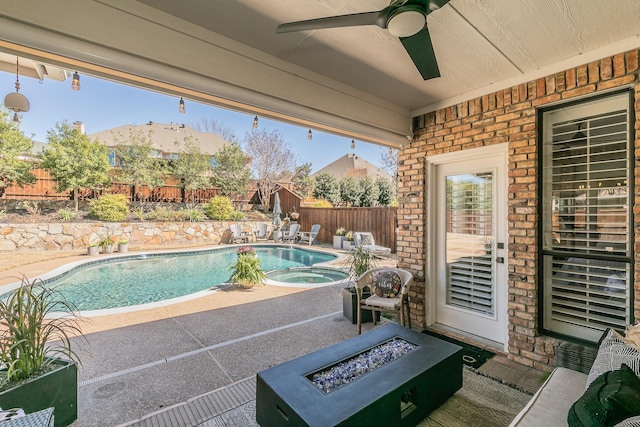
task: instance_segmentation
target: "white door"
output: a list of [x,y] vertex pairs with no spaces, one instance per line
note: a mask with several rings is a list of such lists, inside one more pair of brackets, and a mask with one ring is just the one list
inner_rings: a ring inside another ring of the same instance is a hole
[[507,339],[507,220],[506,216],[507,176],[506,147],[502,145],[497,147],[482,148],[444,155],[430,159],[432,180],[431,191],[432,238],[430,246],[432,252],[430,268],[435,287],[435,322],[499,343],[506,347]]

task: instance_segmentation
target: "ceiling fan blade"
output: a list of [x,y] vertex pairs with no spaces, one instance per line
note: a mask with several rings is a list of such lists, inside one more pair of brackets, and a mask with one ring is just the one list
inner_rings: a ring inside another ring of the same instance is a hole
[[377,25],[383,28],[386,28],[380,25],[380,21],[386,26],[386,8],[382,11],[378,11],[344,15],[321,18],[287,23],[282,24],[277,27],[277,33],[282,33],[302,31],[341,27],[372,25]]
[[426,80],[440,76],[440,74],[430,36],[426,26],[422,30],[412,36],[400,39],[405,49],[411,58],[424,80]]

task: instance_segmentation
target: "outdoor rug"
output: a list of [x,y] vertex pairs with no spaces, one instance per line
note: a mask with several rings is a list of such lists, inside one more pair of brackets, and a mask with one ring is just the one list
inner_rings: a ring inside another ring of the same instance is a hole
[[474,368],[478,368],[494,355],[492,352],[460,341],[431,331],[423,331],[423,333],[427,334],[448,342],[461,346],[463,349],[463,363]]
[[[516,415],[526,404],[530,400],[531,396],[482,375],[476,373],[470,368],[464,367],[463,372],[463,387],[449,399],[439,408],[434,411],[417,426],[422,427],[506,427]],[[221,414],[199,425],[201,427],[257,427],[258,425],[255,420],[255,400],[251,400],[245,404]]]

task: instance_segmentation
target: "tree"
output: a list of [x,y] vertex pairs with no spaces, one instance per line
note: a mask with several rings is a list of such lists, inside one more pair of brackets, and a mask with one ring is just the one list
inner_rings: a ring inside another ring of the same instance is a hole
[[390,148],[387,150],[383,150],[380,157],[382,165],[382,169],[389,173],[392,177],[396,177],[398,173],[398,150]]
[[241,149],[237,142],[233,142],[225,146],[212,156],[214,160],[214,164],[212,168],[213,175],[212,180],[213,185],[220,190],[221,195],[234,199],[235,196],[245,194],[251,180],[251,173],[250,169],[246,167],[249,162],[249,158]]
[[258,182],[258,193],[264,212],[268,212],[271,195],[278,190],[280,186],[277,181],[287,175],[291,175],[295,164],[295,156],[291,150],[289,145],[284,141],[283,136],[278,130],[256,129],[246,134],[245,140],[246,152],[251,158],[251,167],[254,177]]
[[337,179],[332,175],[325,173],[320,173],[315,178],[315,186],[313,192],[314,199],[325,199],[334,205],[340,202],[340,186]]
[[313,191],[315,186],[315,182],[313,178],[311,178],[311,169],[312,165],[308,162],[296,168],[293,179],[292,178],[294,191],[304,199],[306,199]]
[[360,193],[360,196],[358,205],[362,207],[372,207],[376,205],[378,201],[378,197],[379,193],[378,188],[374,183],[372,179],[368,177],[363,177],[358,180],[358,185]]
[[201,121],[193,125],[193,128],[198,131],[201,132],[213,133],[218,135],[224,139],[229,142],[238,142],[235,134],[231,128],[223,125],[219,123],[216,119],[212,118],[208,119],[202,117]]
[[106,186],[110,183],[108,149],[97,141],[93,141],[65,121],[55,125],[55,130],[49,130],[47,134],[48,147],[43,153],[43,166],[49,173],[56,184],[56,190],[61,192],[68,190],[72,191],[76,212],[78,208],[78,191],[87,189],[96,190]]
[[22,154],[30,151],[33,146],[33,141],[24,134],[19,128],[19,124],[13,121],[10,115],[6,110],[2,109],[0,112],[0,196],[2,196],[8,186],[15,184],[21,186],[35,182],[36,178],[31,172],[31,164],[18,158]]
[[118,181],[132,186],[132,196],[135,195],[136,186],[146,185],[151,189],[157,188],[163,186],[166,181],[167,172],[166,164],[158,159],[153,158],[152,131],[145,135],[142,130],[137,130],[130,126],[128,138],[123,137],[121,134],[114,136],[116,160],[116,177]]
[[210,186],[210,177],[208,173],[211,167],[209,155],[203,154],[198,144],[190,137],[184,137],[184,148],[178,153],[178,157],[173,163],[173,174],[181,180],[179,185],[182,190],[182,195],[183,201],[186,201],[186,190],[194,190],[200,188],[205,188]]
[[396,198],[396,191],[395,184],[391,180],[380,177],[375,179],[375,185],[378,190],[378,204],[382,206],[387,206],[391,205]]
[[340,198],[342,202],[345,206],[353,206],[355,207],[360,206],[361,192],[362,191],[360,186],[358,180],[352,177],[346,177],[339,182],[340,194]]

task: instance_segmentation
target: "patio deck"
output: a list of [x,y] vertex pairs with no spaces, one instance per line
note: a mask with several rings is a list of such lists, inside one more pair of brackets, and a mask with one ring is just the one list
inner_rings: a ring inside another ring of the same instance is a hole
[[[255,394],[255,373],[264,369],[355,336],[357,327],[342,316],[341,286],[329,286],[314,288],[283,288],[272,286],[260,286],[248,291],[222,290],[196,300],[143,311],[91,318],[82,324],[86,340],[75,339],[82,363],[79,368],[78,389],[78,420],[71,425],[77,427],[125,425],[140,426],[185,426],[208,425],[207,421],[232,409],[248,405],[249,413]],[[492,376],[507,375],[517,379],[519,384],[536,390],[541,373],[510,363],[504,357],[495,357]],[[37,272],[69,261],[62,259],[28,266],[28,272]],[[244,422],[228,420],[227,425],[248,425]],[[4,271],[0,277],[5,277],[17,271]],[[366,332],[373,326],[366,323],[363,328]],[[383,261],[395,265],[394,258]],[[536,378],[529,384],[527,378]]]

